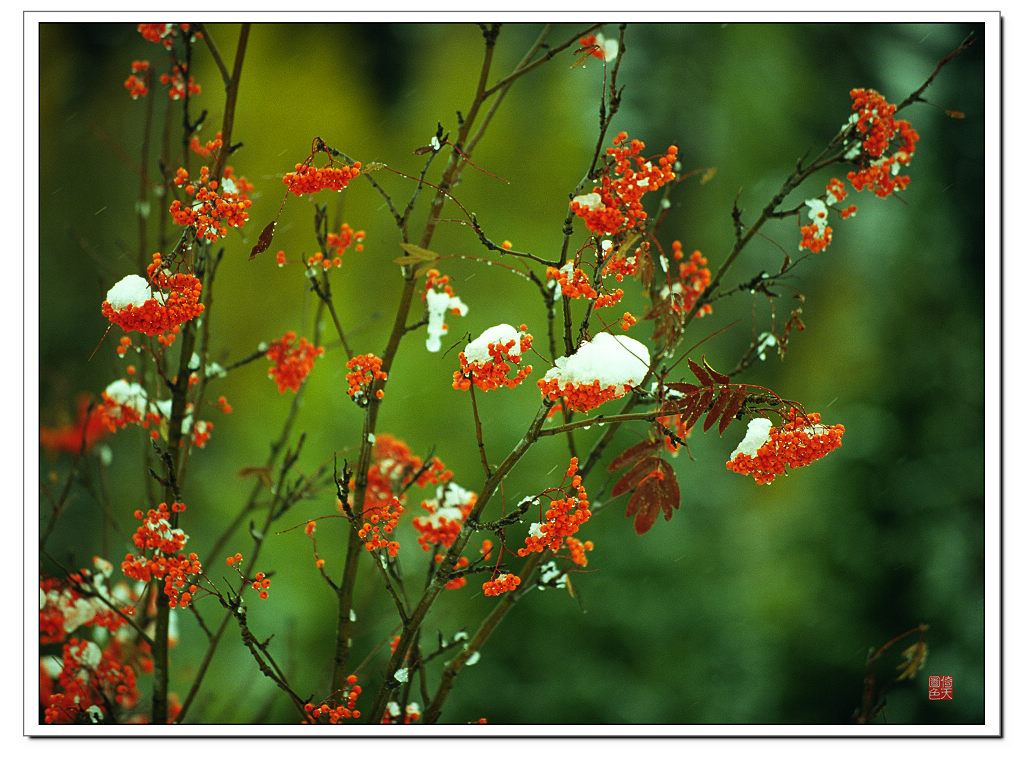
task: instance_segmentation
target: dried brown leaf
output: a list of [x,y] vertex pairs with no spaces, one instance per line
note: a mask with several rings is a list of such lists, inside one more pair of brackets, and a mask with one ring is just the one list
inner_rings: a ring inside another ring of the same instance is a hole
[[276,221],[270,221],[261,232],[257,242],[252,249],[248,260],[253,260],[257,255],[265,251],[270,245],[273,239],[276,223]]
[[271,471],[270,467],[255,466],[251,467],[245,467],[238,471],[238,477],[255,477],[259,479],[264,486],[268,488],[272,487],[271,475]]

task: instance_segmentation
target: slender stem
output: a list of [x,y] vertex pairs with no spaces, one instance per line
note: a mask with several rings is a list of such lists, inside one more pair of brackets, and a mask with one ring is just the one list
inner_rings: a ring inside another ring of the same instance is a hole
[[[341,344],[349,359],[352,359],[355,355],[346,338],[334,305],[332,292],[329,279],[328,270],[324,270],[322,274],[323,278],[323,286],[322,288],[317,278],[313,275],[309,280],[314,291],[326,307],[330,314]],[[307,271],[310,269],[307,265]]]
[[[139,243],[137,254],[137,263],[140,270],[144,269],[146,265],[147,225],[149,184],[150,184],[148,171],[150,146],[152,132],[154,103],[155,98],[147,98],[144,128],[140,159],[140,183],[137,213],[138,219]],[[152,70],[148,68],[145,74],[147,87],[150,83],[152,78]]]
[[363,553],[361,541],[356,533],[357,529],[354,524],[349,531],[343,574],[338,587],[338,612],[335,650],[333,661],[332,691],[337,692],[343,688],[349,671],[348,665],[351,652],[350,644],[354,593],[359,559]]
[[219,50],[215,44],[207,26],[201,23],[197,23],[195,27],[202,33],[203,38],[220,73],[225,87],[229,86],[232,79],[220,54]]
[[941,60],[928,78],[920,87],[905,98],[896,108],[896,112],[898,112],[907,106],[911,104],[922,100],[921,95],[924,91],[930,85],[941,69],[955,57],[964,51],[977,41],[977,35],[972,31],[958,47],[949,53]]
[[[183,430],[191,360],[196,338],[195,321],[185,323],[181,334],[178,372],[172,388],[172,402],[168,433],[168,454],[170,458],[168,481],[181,483],[179,475],[184,468],[191,446],[183,445]],[[160,592],[157,596],[157,614],[153,648],[154,682],[152,713],[153,724],[167,724],[169,670],[168,660],[169,608],[166,597]],[[250,24],[243,24],[241,28],[231,80],[226,84],[226,95],[222,134],[225,146],[230,145],[239,82]],[[228,151],[224,149],[220,152],[213,178],[220,178]],[[169,484],[164,493],[165,502],[171,503],[177,495]],[[177,527],[178,513],[172,514],[172,529]]]
[[529,579],[540,563],[550,557],[550,552],[532,553],[520,570],[521,584],[516,590],[507,592],[495,606],[481,624],[472,638],[458,654],[444,666],[438,688],[424,712],[422,719],[423,724],[435,724],[440,716],[443,705],[454,684],[454,680],[469,659],[480,650],[499,624],[525,592],[528,587]]
[[593,426],[616,425],[631,421],[649,421],[665,414],[664,410],[660,408],[645,412],[623,413],[608,416],[602,415],[589,419],[584,419],[545,429],[538,433],[538,437],[567,433],[573,430],[589,428]]
[[222,175],[225,163],[230,151],[232,133],[239,86],[240,77],[251,25],[244,22],[241,26],[236,52],[234,64],[230,79],[225,85],[226,89],[225,107],[221,132],[223,147],[218,153],[218,159],[211,178],[219,180]]
[[[509,79],[503,86],[497,85],[492,89],[499,92],[499,96],[493,104],[484,118],[480,127],[471,139],[467,143],[465,150],[467,154],[471,155],[476,145],[482,137],[486,129],[513,81]],[[544,27],[531,48],[523,57],[513,71],[523,71],[540,48],[550,32],[551,25],[549,24]]]
[[490,476],[490,468],[487,461],[485,446],[483,439],[482,426],[477,402],[475,394],[475,387],[473,383],[473,377],[471,373],[469,378],[470,382],[469,390],[474,417],[476,438],[479,451],[485,479]]
[[549,49],[545,55],[527,66],[517,69],[482,93],[485,100],[497,92],[504,88],[523,75],[545,63],[560,52],[578,41],[578,39],[601,27],[603,25],[599,23],[590,26],[580,32],[573,35],[565,42]]

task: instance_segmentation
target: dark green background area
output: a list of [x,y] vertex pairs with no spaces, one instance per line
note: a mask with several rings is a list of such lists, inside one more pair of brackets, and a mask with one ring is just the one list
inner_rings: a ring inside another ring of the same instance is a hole
[[[586,572],[573,577],[576,599],[555,591],[528,594],[490,639],[479,663],[462,672],[442,716],[446,722],[535,723],[847,723],[859,703],[867,651],[921,622],[929,623],[930,657],[918,678],[891,691],[889,723],[981,723],[984,716],[984,156],[983,28],[970,24],[630,24],[619,79],[625,97],[612,129],[646,141],[648,156],[676,143],[684,169],[717,168],[711,183],[682,183],[658,239],[703,251],[714,271],[731,247],[734,198],[751,222],[805,152],[820,150],[850,114],[849,89],[870,86],[896,103],[926,80],[939,60],[974,30],[980,42],[941,72],[921,103],[904,112],[921,136],[906,192],[883,201],[860,194],[856,219],[836,220],[833,246],[801,264],[786,284],[805,294],[804,323],[783,362],[773,355],[743,375],[847,427],[843,447],[820,462],[764,487],[723,468],[743,426],[692,438],[691,453],[673,460],[683,492],[678,515],[638,538],[618,499],[599,512],[579,535],[596,543]],[[256,186],[249,226],[228,236],[215,287],[213,360],[228,364],[288,330],[310,336],[316,304],[300,267],[277,268],[272,253],[283,248],[293,260],[315,252],[311,205],[303,198],[287,203],[271,251],[250,263],[247,252],[283,197],[280,176],[305,157],[315,136],[352,156],[416,175],[423,161],[412,152],[470,105],[483,53],[475,25],[285,24],[252,27],[233,137],[244,144],[230,162]],[[164,53],[126,24],[43,24],[40,42],[40,422],[52,426],[71,413],[77,393],[98,393],[123,372],[113,331],[92,361],[86,361],[107,328],[98,306],[109,288],[158,248],[154,239],[140,252],[135,209],[145,101],[131,101],[122,85],[133,59],[147,58],[161,71]],[[581,179],[595,146],[603,67],[596,60],[573,70],[565,53],[514,85],[490,127],[455,193],[492,238],[550,259],[557,256],[568,195]],[[469,397],[450,388],[459,337],[501,322],[529,324],[539,347],[546,344],[543,309],[532,286],[495,266],[453,257],[441,263],[470,313],[454,318],[441,354],[426,353],[422,330],[406,339],[394,365],[379,425],[425,456],[432,447],[467,489],[481,485]],[[216,425],[210,444],[193,456],[186,486],[188,544],[219,577],[223,558],[205,554],[251,488],[236,472],[261,463],[293,397],[278,393],[262,362],[243,367],[209,389],[232,402],[234,415],[204,412]],[[256,636],[275,636],[272,651],[299,693],[326,695],[336,602],[313,568],[307,539],[298,530],[269,536],[259,566],[275,571],[270,601],[250,606]],[[357,181],[331,205],[331,214],[368,233],[364,252],[349,252],[333,280],[341,320],[356,351],[382,353],[396,306],[398,235],[379,195]],[[99,504],[79,490],[48,548],[70,566],[87,566],[94,553],[123,558],[137,508],[147,508],[139,464],[143,433],[127,429],[108,441],[114,458],[105,474],[118,527],[103,537]],[[363,414],[345,396],[345,353],[331,340],[309,379],[297,428],[308,434],[299,469],[311,472],[335,453],[354,459]],[[293,713],[231,634],[223,641],[191,719],[198,722],[288,721]],[[728,370],[771,318],[768,301],[744,294],[715,304],[715,313],[689,329],[687,348],[737,319],[736,325],[700,346],[712,367]],[[479,397],[489,458],[497,462],[518,440],[539,404],[530,382]],[[558,483],[568,461],[564,441],[545,439],[503,483],[506,506]],[[799,232],[792,218],[768,224],[725,279],[726,288],[779,265],[784,250],[795,256]],[[389,636],[396,620],[367,561],[357,593],[356,660]],[[445,595],[424,624],[425,638],[474,627],[494,604],[472,579],[468,588]],[[171,652],[174,690],[186,693],[205,639],[188,615],[179,615],[181,643]],[[221,121],[222,89],[207,50],[199,45],[193,71],[203,90],[192,106],[211,111],[202,138],[210,139]],[[539,24],[510,24],[497,39],[494,75],[510,71],[539,31]],[[489,257],[470,229],[443,223],[431,246],[441,255]],[[317,533],[328,571],[340,571],[344,524],[327,520]],[[407,522],[399,532],[406,574],[414,588],[425,559]],[[288,513],[281,529],[333,511],[330,491]],[[927,700],[928,674],[953,675],[954,702]],[[413,183],[383,171],[373,176],[403,205]],[[214,25],[210,31],[227,58],[233,54],[237,25]],[[610,487],[601,465],[586,485],[596,503],[606,500]],[[624,428],[604,461],[645,435],[644,427]],[[39,477],[65,476],[70,461],[43,457]],[[822,193],[828,174],[800,189],[785,207]],[[378,653],[362,673],[371,690],[385,659]],[[642,315],[645,301],[630,287],[623,305]],[[775,304],[780,325],[793,305],[786,290]],[[152,92],[159,124],[167,101],[158,85]],[[650,325],[642,322],[629,335],[650,343]],[[549,40],[562,42],[575,27],[558,26]],[[249,538],[239,532],[229,549],[247,551]],[[597,438],[598,429],[578,436],[583,451]],[[169,201],[154,199],[150,228]],[[415,514],[425,493],[413,492],[407,512]],[[417,236],[427,207],[421,203],[412,226]],[[880,675],[891,675],[896,658],[884,660]]]

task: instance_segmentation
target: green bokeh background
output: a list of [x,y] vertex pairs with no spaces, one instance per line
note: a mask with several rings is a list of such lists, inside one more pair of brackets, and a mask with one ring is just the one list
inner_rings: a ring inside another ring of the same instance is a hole
[[[805,152],[821,148],[847,117],[851,87],[872,87],[897,102],[923,82],[940,59],[974,30],[981,41],[941,72],[926,96],[938,106],[916,105],[905,113],[921,136],[907,192],[885,201],[858,195],[856,219],[836,222],[833,246],[799,267],[789,283],[806,295],[803,332],[782,363],[774,355],[743,378],[773,388],[848,429],[840,451],[767,487],[724,470],[743,428],[693,439],[693,461],[676,459],[683,504],[674,518],[637,537],[619,499],[594,517],[581,535],[596,542],[586,573],[573,577],[577,598],[553,591],[529,594],[491,637],[479,663],[461,673],[441,719],[448,722],[533,723],[846,724],[859,703],[867,651],[921,622],[929,623],[930,658],[918,678],[890,692],[889,723],[982,723],[984,716],[983,533],[984,35],[980,24],[630,24],[619,80],[625,98],[612,128],[646,141],[649,155],[678,144],[684,170],[715,166],[713,181],[681,184],[659,240],[703,251],[714,270],[733,243],[730,212],[735,196],[751,222]],[[244,144],[230,162],[257,187],[249,227],[229,235],[215,285],[213,360],[228,364],[289,330],[310,336],[316,304],[300,267],[277,268],[272,252],[283,248],[294,261],[317,250],[306,199],[288,202],[271,250],[250,264],[247,252],[281,200],[280,175],[306,156],[315,135],[350,155],[416,175],[424,160],[411,152],[470,105],[482,56],[481,32],[469,24],[284,24],[253,26],[233,137]],[[130,101],[122,85],[133,59],[148,58],[160,71],[164,54],[127,24],[44,24],[40,30],[40,422],[51,426],[71,415],[78,392],[98,393],[123,372],[112,332],[91,363],[86,361],[107,327],[98,306],[112,283],[140,271],[135,206],[145,101]],[[594,151],[603,68],[597,61],[573,70],[565,53],[513,86],[472,160],[509,184],[468,168],[455,193],[492,238],[556,258],[566,202]],[[433,447],[466,488],[480,487],[469,397],[450,388],[458,338],[500,322],[527,322],[542,347],[544,315],[532,286],[494,266],[450,258],[441,264],[470,313],[452,318],[442,353],[426,353],[421,331],[406,339],[394,365],[378,430],[399,435],[421,456]],[[216,425],[210,444],[192,458],[186,488],[189,545],[216,571],[223,559],[204,554],[251,488],[236,472],[262,463],[293,398],[278,393],[262,362],[237,370],[209,390],[227,396],[236,413],[206,412]],[[269,537],[259,565],[275,572],[270,602],[250,605],[254,633],[275,638],[272,650],[299,693],[326,695],[336,611],[332,594],[316,574],[301,530]],[[331,207],[332,216],[368,232],[364,253],[350,252],[333,280],[339,316],[356,351],[382,353],[396,304],[398,235],[380,196],[358,181]],[[76,568],[100,552],[117,561],[128,549],[134,509],[147,508],[139,465],[143,434],[128,429],[108,441],[114,457],[105,475],[119,528],[103,536],[99,504],[79,490],[48,548]],[[296,429],[307,434],[300,470],[312,471],[335,452],[354,459],[362,415],[345,394],[345,353],[332,342],[309,379]],[[291,709],[230,633],[220,647],[190,722],[291,722]],[[769,319],[768,303],[745,295],[721,302],[686,335],[689,346],[736,319],[737,325],[699,347],[715,368],[730,368]],[[529,383],[480,397],[490,461],[500,460],[523,433],[539,402]],[[567,463],[564,442],[545,439],[503,484],[506,504],[556,484]],[[390,634],[395,618],[366,562],[357,597],[356,660]],[[767,225],[727,278],[726,286],[778,267],[781,247],[796,255],[797,229],[791,220]],[[495,602],[471,586],[443,597],[425,623],[426,637],[474,628]],[[203,651],[204,634],[184,615],[172,659],[174,688],[184,695]],[[192,105],[211,111],[203,138],[218,130],[224,98],[206,48],[197,46],[193,71],[203,90]],[[509,24],[498,39],[493,72],[507,73],[527,49],[541,25]],[[443,255],[487,256],[469,229],[443,224],[431,247]],[[318,534],[329,571],[341,566],[343,524],[326,521]],[[332,512],[334,497],[329,492],[290,511],[281,528]],[[420,576],[423,560],[408,524],[400,531],[407,577]],[[928,674],[953,674],[955,701],[927,700]],[[210,32],[227,59],[233,54],[237,25],[213,25]],[[381,171],[377,180],[403,205],[413,183]],[[39,477],[64,477],[70,461],[42,457]],[[639,428],[624,428],[605,460],[643,436]],[[596,501],[609,492],[601,466],[587,486]],[[370,688],[385,659],[379,653],[363,671]],[[560,43],[582,25],[554,27],[549,40]],[[644,301],[632,290],[624,307],[643,314]],[[792,200],[821,193],[825,174]],[[247,551],[249,538],[240,532],[229,549]],[[630,334],[649,341],[650,326],[641,322]],[[155,87],[157,124],[167,101]],[[964,111],[963,121],[946,118],[944,108]],[[778,299],[780,324],[791,302]],[[582,451],[599,432],[579,436]],[[154,199],[154,220],[168,202]],[[144,256],[160,249],[152,235]]]

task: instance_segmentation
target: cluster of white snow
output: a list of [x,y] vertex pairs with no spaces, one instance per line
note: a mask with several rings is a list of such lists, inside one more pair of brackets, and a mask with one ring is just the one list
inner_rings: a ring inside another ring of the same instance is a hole
[[445,322],[445,315],[448,310],[459,309],[461,315],[466,315],[468,311],[468,306],[458,298],[447,293],[428,290],[426,294],[428,317],[426,349],[431,352],[439,352],[441,347],[441,337],[448,332]]
[[734,460],[739,454],[744,454],[751,457],[755,457],[759,448],[768,440],[770,431],[772,426],[770,420],[761,417],[750,420],[748,423],[747,431],[745,436],[730,456],[730,460]]
[[107,292],[106,299],[114,310],[118,311],[129,305],[138,308],[153,297],[149,282],[144,278],[135,274],[124,277]]
[[544,380],[557,380],[561,386],[571,382],[575,385],[593,383],[596,379],[602,387],[629,385],[633,387],[639,385],[647,374],[650,362],[650,355],[646,346],[634,339],[621,335],[616,336],[603,332],[597,335],[589,342],[582,342],[577,351],[572,356],[557,358],[554,366],[544,375]]

